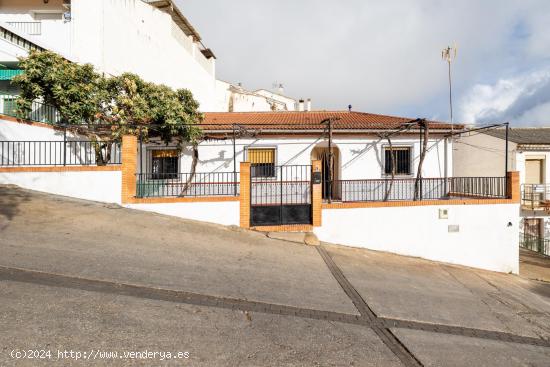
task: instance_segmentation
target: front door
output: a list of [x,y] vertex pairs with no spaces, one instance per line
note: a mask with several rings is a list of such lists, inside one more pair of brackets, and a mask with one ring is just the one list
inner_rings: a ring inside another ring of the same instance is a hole
[[525,184],[543,184],[543,159],[526,159],[526,171]]
[[544,180],[544,159],[527,159],[525,163],[526,169],[524,192],[523,196],[526,203],[530,205],[532,208],[539,207],[542,201],[546,200],[545,193],[545,187],[542,185]]

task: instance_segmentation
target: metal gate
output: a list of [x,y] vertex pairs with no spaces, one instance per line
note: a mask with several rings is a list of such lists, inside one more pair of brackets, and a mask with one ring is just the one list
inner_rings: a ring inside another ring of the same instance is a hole
[[250,186],[251,199],[250,222],[251,226],[282,225],[291,224],[312,224],[311,190],[311,165],[299,165],[277,166],[270,164],[252,164]]

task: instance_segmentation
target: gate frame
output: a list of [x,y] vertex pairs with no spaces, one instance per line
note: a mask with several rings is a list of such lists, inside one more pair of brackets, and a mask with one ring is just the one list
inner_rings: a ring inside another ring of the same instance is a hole
[[311,231],[315,227],[321,226],[322,220],[322,184],[314,184],[312,178],[314,172],[321,172],[321,160],[313,160],[311,163],[311,196],[312,224],[298,225],[259,226],[252,227],[250,224],[251,216],[250,210],[251,204],[251,179],[250,172],[251,162],[241,162],[240,165],[240,227],[248,229],[252,228],[257,230],[274,231]]

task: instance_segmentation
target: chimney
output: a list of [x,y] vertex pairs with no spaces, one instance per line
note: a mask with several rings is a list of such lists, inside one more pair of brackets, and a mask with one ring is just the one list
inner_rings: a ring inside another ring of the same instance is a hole
[[351,112],[352,110],[352,105],[350,105],[352,104],[348,105],[348,111]]
[[298,111],[304,111],[304,100],[302,99],[300,99],[298,105]]
[[306,111],[311,111],[311,98],[308,98],[306,102]]
[[284,95],[284,89],[283,84],[279,84],[277,90],[278,94]]

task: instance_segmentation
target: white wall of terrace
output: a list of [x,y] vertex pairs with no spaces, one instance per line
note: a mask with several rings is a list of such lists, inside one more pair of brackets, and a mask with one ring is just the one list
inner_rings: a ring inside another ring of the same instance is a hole
[[[383,170],[384,155],[383,151],[388,142],[373,136],[349,137],[341,137],[335,136],[332,143],[340,150],[340,179],[348,180],[357,179],[376,179],[385,177]],[[275,155],[276,165],[311,165],[311,152],[317,146],[326,144],[326,139],[311,137],[272,137],[267,136],[259,138],[236,139],[236,153],[235,158],[237,171],[240,163],[247,160],[247,149],[254,148],[275,148]],[[199,146],[199,159],[196,172],[232,172],[234,159],[232,139],[223,140],[213,140],[202,142]],[[428,143],[428,150],[423,166],[423,177],[445,178],[445,143],[443,137],[434,137]],[[419,162],[421,146],[417,136],[394,136],[391,143],[395,146],[408,147],[412,149],[412,168],[413,175],[402,177],[407,178],[415,177]],[[179,167],[179,171],[183,173],[190,172],[192,161],[192,150],[190,146],[185,146],[182,151]],[[151,142],[143,145],[143,155],[138,161],[149,162],[152,149],[161,149],[166,148],[166,144],[159,142],[155,144]],[[452,154],[448,154],[447,158],[448,166],[452,165]],[[452,171],[449,167],[448,175],[452,177]],[[447,151],[452,152],[451,146]]]

